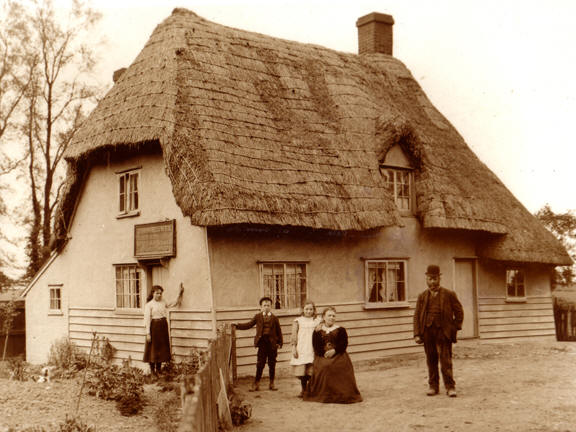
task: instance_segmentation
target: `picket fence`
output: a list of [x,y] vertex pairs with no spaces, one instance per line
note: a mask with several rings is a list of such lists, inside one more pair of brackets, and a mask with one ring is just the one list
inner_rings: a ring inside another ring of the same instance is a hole
[[179,427],[179,432],[218,432],[219,426],[224,429],[231,429],[232,427],[228,405],[227,394],[231,387],[236,384],[237,377],[236,366],[235,339],[235,328],[229,324],[225,324],[218,329],[216,338],[210,340],[207,350],[206,362],[194,377],[189,378],[194,382],[185,380],[182,390],[182,416]]

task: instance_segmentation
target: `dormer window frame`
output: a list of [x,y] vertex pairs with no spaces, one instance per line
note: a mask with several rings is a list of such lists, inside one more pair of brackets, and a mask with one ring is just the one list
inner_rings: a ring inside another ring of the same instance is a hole
[[386,183],[386,187],[393,196],[397,207],[402,216],[413,216],[415,209],[414,170],[409,159],[398,144],[389,149],[385,157],[380,162],[379,166],[381,175],[383,176]]

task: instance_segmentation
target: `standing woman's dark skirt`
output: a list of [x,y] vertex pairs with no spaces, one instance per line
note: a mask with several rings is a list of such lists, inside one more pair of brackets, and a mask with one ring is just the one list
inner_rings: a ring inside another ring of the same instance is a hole
[[147,363],[156,363],[167,362],[171,360],[170,344],[168,328],[168,324],[166,318],[162,318],[158,319],[152,319],[150,326],[150,334],[151,336],[150,341],[146,340],[143,361]]

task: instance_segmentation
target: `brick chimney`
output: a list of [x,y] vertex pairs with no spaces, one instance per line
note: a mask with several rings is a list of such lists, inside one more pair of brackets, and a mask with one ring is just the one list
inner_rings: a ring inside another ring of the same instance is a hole
[[358,40],[359,54],[378,53],[392,55],[393,43],[393,34],[392,27],[395,21],[391,15],[373,12],[358,19],[356,23],[358,30]]

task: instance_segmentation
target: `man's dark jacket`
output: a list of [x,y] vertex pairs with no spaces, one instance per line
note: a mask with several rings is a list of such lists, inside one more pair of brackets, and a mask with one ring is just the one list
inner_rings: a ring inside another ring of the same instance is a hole
[[[262,336],[264,320],[263,313],[259,311],[248,323],[239,323],[235,326],[241,330],[246,330],[256,326],[256,334],[254,340],[254,346],[257,347]],[[269,339],[273,347],[277,345],[281,348],[283,344],[283,338],[281,329],[279,321],[277,317],[273,314],[270,315],[270,319],[271,317]]]
[[[438,291],[440,306],[440,325],[445,336],[455,344],[457,340],[457,331],[461,330],[464,315],[462,306],[454,291],[452,291],[439,286]],[[426,316],[431,293],[430,289],[425,289],[418,297],[414,318],[414,336],[422,337],[426,326]]]

